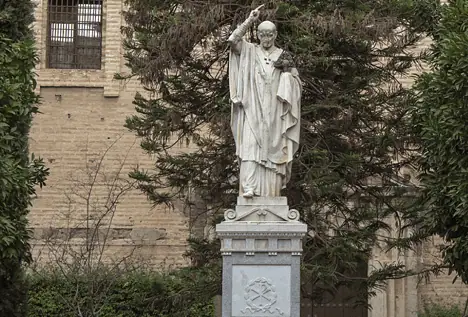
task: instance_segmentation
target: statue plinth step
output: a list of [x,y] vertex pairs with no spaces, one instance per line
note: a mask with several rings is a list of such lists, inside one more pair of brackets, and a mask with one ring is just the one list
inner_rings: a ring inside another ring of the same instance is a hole
[[257,205],[264,206],[287,206],[287,197],[282,196],[276,197],[261,197],[255,196],[251,198],[247,198],[240,196],[237,199],[237,205],[240,206],[259,206]]
[[251,197],[253,198],[238,197],[235,209],[229,209],[225,211],[225,222],[247,221],[260,222],[264,221],[293,222],[299,221],[299,217],[300,215],[298,211],[294,209],[289,209],[286,197]]

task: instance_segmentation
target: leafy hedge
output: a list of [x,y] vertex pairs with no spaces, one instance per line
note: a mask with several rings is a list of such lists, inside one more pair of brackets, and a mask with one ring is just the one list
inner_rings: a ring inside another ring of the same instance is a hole
[[26,298],[26,291],[24,284],[22,265],[30,260],[30,249],[29,242],[30,232],[27,228],[27,216],[36,185],[43,185],[48,172],[41,160],[29,158],[28,147],[28,137],[33,115],[37,113],[38,97],[35,93],[34,67],[37,60],[32,31],[30,27],[33,20],[33,2],[29,0],[0,0],[0,316],[16,317],[23,316],[23,310]]
[[147,272],[131,273],[124,273],[94,272],[90,274],[66,274],[55,272],[43,272],[29,275],[29,288],[28,317],[73,317],[77,316],[96,317],[186,317],[214,317],[214,311],[213,297],[220,290],[205,287],[215,277],[206,270],[186,268],[172,273],[164,274]]
[[419,231],[441,236],[446,242],[443,251],[444,264],[457,273],[464,283],[468,283],[468,192],[468,127],[466,120],[468,113],[468,60],[466,56],[468,49],[468,1],[450,1],[443,7],[441,19],[435,30],[429,57],[430,70],[420,75],[414,88],[416,103],[410,108],[414,132],[419,139],[421,155],[419,162],[419,176],[421,189],[420,213],[422,220]]
[[418,313],[418,317],[462,317],[462,313],[460,307],[459,307],[455,305],[450,306],[446,306],[439,304],[431,303],[426,305],[425,305],[422,311]]

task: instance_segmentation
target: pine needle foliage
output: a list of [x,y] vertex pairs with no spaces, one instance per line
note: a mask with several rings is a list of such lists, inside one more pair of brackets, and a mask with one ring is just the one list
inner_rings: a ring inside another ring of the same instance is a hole
[[[410,51],[436,24],[439,8],[437,0],[374,0],[280,1],[267,1],[260,20],[272,20],[278,27],[278,46],[292,53],[303,82],[301,144],[295,159],[292,178],[283,194],[288,197],[289,206],[301,211],[303,220],[313,232],[307,239],[305,246],[303,272],[303,296],[317,299],[326,292],[334,293],[339,286],[352,287],[364,300],[387,279],[405,276],[410,273],[402,264],[391,263],[374,270],[367,276],[355,277],[363,264],[367,262],[376,246],[385,249],[400,246],[398,238],[388,233],[396,228],[392,219],[398,219],[411,199],[406,198],[413,186],[400,180],[400,170],[413,164],[413,156],[407,116],[409,91],[400,81],[422,57]],[[138,78],[147,91],[135,97],[136,114],[127,120],[126,126],[142,138],[141,147],[156,158],[154,169],[132,172],[143,191],[154,204],[173,205],[175,200],[182,200],[188,206],[194,204],[188,197],[193,193],[204,202],[207,211],[215,214],[234,205],[238,190],[238,167],[230,125],[230,111],[227,70],[228,54],[227,37],[260,1],[190,0],[183,1],[127,0],[128,9],[125,13],[125,55],[130,72],[128,76]],[[255,26],[247,35],[255,42]],[[213,263],[220,259],[213,256]]]

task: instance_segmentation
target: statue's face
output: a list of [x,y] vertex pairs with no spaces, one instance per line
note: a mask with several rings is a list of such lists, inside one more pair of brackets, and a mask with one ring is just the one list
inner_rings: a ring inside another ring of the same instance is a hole
[[259,25],[257,32],[257,36],[260,42],[260,44],[263,48],[268,49],[274,45],[277,34],[276,28],[274,24],[268,21],[265,21]]

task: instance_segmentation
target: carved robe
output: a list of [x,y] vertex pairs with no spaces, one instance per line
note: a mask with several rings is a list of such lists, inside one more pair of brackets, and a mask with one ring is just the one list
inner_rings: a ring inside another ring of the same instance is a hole
[[240,54],[231,50],[229,60],[229,74],[230,96],[232,105],[231,122],[232,131],[235,139],[236,151],[240,164],[240,194],[253,189],[255,196],[279,196],[281,190],[290,179],[292,160],[298,148],[300,128],[300,103],[302,88],[297,70],[293,68],[289,73],[273,66],[284,50],[277,48],[268,54],[258,45],[243,40]]

